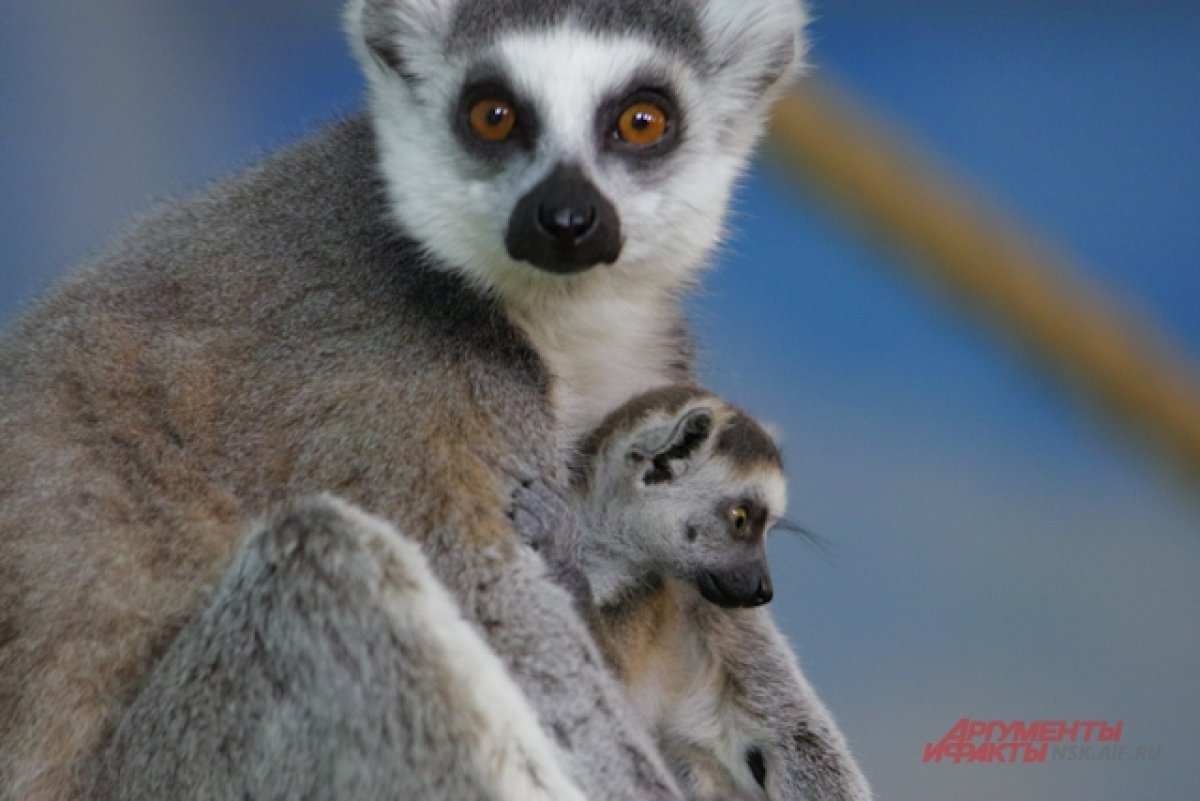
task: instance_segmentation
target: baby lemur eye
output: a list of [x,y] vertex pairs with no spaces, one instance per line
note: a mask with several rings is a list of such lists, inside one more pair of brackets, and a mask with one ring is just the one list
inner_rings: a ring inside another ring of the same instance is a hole
[[468,114],[470,126],[475,135],[487,142],[502,142],[510,136],[516,123],[516,113],[511,103],[503,99],[494,97],[485,97],[474,102],[470,107]]
[[738,506],[731,510],[730,517],[732,523],[735,529],[740,530],[744,528],[748,521],[749,513],[745,506]]
[[616,134],[623,142],[638,147],[648,147],[658,143],[666,136],[670,123],[670,118],[664,109],[651,102],[639,101],[627,106],[618,118]]

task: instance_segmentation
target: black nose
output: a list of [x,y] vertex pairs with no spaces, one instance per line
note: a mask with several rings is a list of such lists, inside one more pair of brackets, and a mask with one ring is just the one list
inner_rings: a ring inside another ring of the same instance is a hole
[[597,217],[595,207],[590,205],[585,208],[569,205],[554,205],[544,204],[538,208],[537,221],[544,232],[555,240],[561,247],[570,248],[580,243],[595,227]]
[[769,603],[773,597],[773,589],[769,570],[764,559],[726,569],[701,572],[695,579],[696,585],[702,596],[710,602],[726,608],[752,608]]
[[514,259],[528,262],[545,271],[561,274],[580,272],[601,263],[612,263],[619,257],[622,245],[620,223],[615,207],[599,191],[576,164],[560,164],[541,182],[519,200],[510,218],[506,239],[507,252]]
[[763,576],[751,600],[751,606],[765,605],[773,599],[773,588],[769,574]]

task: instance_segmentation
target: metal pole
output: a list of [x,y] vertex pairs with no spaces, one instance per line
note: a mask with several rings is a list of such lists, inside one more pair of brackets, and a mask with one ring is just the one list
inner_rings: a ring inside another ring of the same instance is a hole
[[1150,326],[1084,280],[1084,272],[950,177],[947,172],[828,82],[810,78],[778,104],[771,129],[772,146],[825,199],[904,256],[903,262],[919,277],[975,312],[1008,339],[1012,339],[1056,375],[1065,376],[1090,400],[1148,437],[1195,481],[1200,478],[1200,383],[1192,366],[1162,339],[1150,334]]

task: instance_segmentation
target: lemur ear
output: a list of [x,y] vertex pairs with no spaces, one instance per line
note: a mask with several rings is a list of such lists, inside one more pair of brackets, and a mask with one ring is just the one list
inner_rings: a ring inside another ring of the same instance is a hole
[[422,50],[438,46],[449,27],[457,0],[349,0],[345,13],[345,25],[355,49],[361,59],[372,61],[409,81],[415,80],[417,73],[413,65],[420,58]]
[[670,430],[664,439],[661,434],[662,428],[652,432],[644,441],[635,445],[632,451],[640,457],[640,465],[644,471],[640,480],[645,484],[662,483],[673,480],[677,476],[678,463],[688,460],[711,437],[713,425],[713,410],[703,407],[698,407],[688,411]]
[[726,113],[736,113],[756,106],[765,111],[775,96],[800,69],[808,50],[808,43],[804,28],[810,19],[803,0],[703,0],[700,13],[711,65],[711,78],[721,84],[721,95],[727,105]]

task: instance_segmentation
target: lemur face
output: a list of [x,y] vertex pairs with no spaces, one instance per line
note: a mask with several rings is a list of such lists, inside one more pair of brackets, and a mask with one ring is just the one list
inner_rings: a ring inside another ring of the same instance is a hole
[[786,506],[786,489],[778,447],[765,430],[747,415],[711,394],[693,387],[670,387],[641,395],[610,416],[583,446],[594,462],[585,482],[595,508],[601,509],[607,558],[624,562],[628,573],[660,573],[694,585],[705,599],[725,607],[751,607],[770,602],[773,592],[765,548],[765,537]]
[[[633,444],[625,456],[645,520],[642,527],[648,550],[659,550],[660,559],[673,566],[675,577],[693,583],[706,600],[727,607],[752,607],[767,603],[774,596],[764,543],[768,530],[782,512],[782,476],[776,446],[754,422],[738,411],[716,404],[691,407],[679,417],[670,433],[656,445],[646,449],[646,440]],[[756,438],[754,462],[739,461],[737,449],[746,447],[739,440],[749,437]]]
[[704,598],[719,605],[729,607],[751,607],[768,603],[773,597],[773,589],[765,549],[765,538],[770,524],[768,507],[755,487],[742,494],[722,498],[716,506],[687,525],[685,537],[696,548],[689,554],[693,561],[690,572],[699,591]]
[[450,265],[500,293],[527,291],[548,281],[560,287],[602,270],[650,285],[678,285],[719,239],[730,187],[759,132],[773,92],[801,57],[803,15],[796,0],[533,0],[354,0],[347,15],[352,39],[367,72],[389,196],[402,226]]

